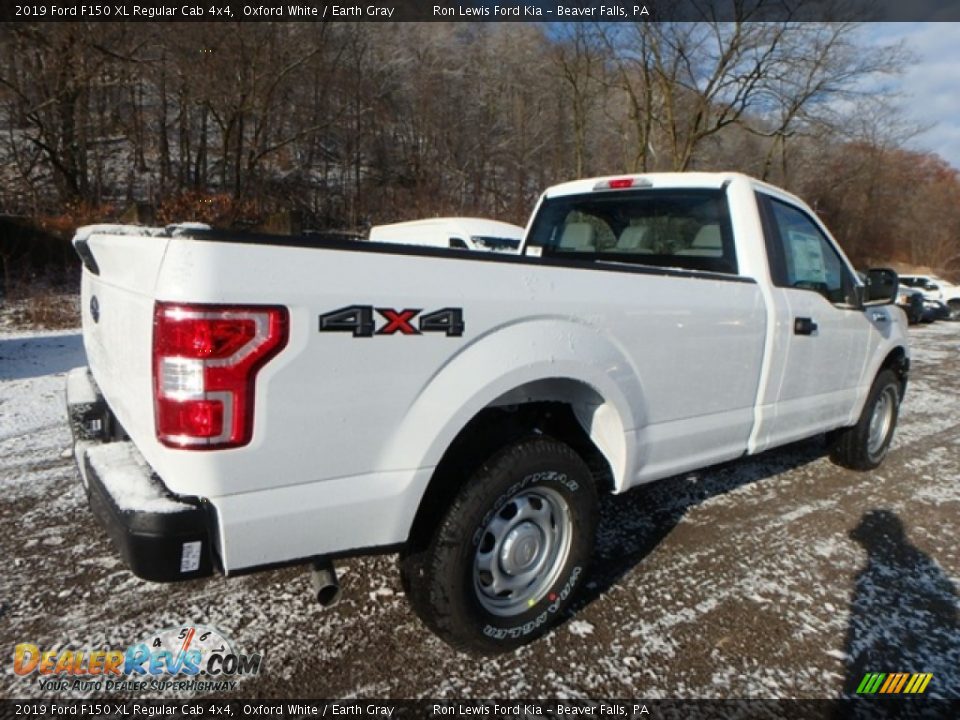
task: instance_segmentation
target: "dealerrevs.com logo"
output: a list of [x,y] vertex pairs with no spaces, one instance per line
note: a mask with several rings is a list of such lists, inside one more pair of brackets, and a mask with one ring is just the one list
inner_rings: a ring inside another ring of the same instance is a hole
[[198,625],[190,625],[162,629],[123,649],[91,650],[46,650],[33,643],[20,643],[14,647],[13,666],[15,674],[24,677],[36,677],[43,691],[112,692],[163,691],[223,691],[235,689],[240,679],[260,673],[263,661],[262,653],[248,654],[237,652],[232,644],[217,629]]

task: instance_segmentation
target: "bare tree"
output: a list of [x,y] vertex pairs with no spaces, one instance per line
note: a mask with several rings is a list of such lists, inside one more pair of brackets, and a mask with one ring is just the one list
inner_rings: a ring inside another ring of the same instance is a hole
[[556,46],[556,66],[565,85],[570,102],[570,116],[573,134],[573,173],[579,177],[585,173],[587,150],[587,139],[591,118],[594,116],[601,87],[600,77],[604,61],[600,42],[601,38],[592,24],[580,23],[571,23],[564,26]]
[[[763,179],[769,178],[779,154],[781,182],[788,180],[786,141],[797,134],[844,133],[855,127],[858,117],[863,117],[865,102],[876,103],[876,84],[881,77],[899,72],[910,62],[911,57],[900,44],[889,46],[870,46],[858,41],[859,26],[851,23],[794,23],[789,26],[783,36],[776,63],[764,78],[752,117],[744,125],[752,132],[771,139],[764,160]],[[898,139],[901,143],[907,136],[901,134]]]

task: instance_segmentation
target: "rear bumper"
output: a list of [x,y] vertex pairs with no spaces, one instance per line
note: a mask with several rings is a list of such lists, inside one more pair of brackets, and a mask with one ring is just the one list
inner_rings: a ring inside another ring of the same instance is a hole
[[74,441],[74,452],[92,512],[107,532],[129,569],[143,579],[160,582],[192,579],[212,575],[215,566],[210,529],[213,525],[210,505],[199,498],[186,498],[173,495],[146,463],[132,442],[118,439],[122,434],[116,426],[109,409],[87,368],[72,369],[67,378],[67,410]]

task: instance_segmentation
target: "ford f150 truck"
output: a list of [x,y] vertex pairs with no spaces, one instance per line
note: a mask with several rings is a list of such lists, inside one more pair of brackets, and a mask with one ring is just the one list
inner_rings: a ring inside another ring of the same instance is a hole
[[89,364],[70,373],[66,392],[77,457],[91,506],[135,574],[159,582],[294,563],[312,563],[318,599],[330,602],[338,592],[331,559],[370,552],[399,551],[401,578],[410,602],[426,624],[454,647],[494,653],[531,641],[564,615],[585,577],[593,545],[599,492],[621,493],[640,484],[828,432],[834,462],[865,471],[881,463],[891,441],[910,366],[905,317],[894,302],[896,273],[872,269],[862,283],[824,225],[800,199],[744,175],[689,173],[579,180],[549,188],[537,203],[518,256],[392,244],[242,235],[185,225],[163,229],[99,226],[78,231],[74,244],[82,260],[83,338]]

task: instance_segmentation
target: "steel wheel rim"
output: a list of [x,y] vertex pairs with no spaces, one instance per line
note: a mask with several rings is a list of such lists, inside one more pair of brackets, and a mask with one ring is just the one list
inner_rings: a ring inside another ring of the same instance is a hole
[[867,450],[871,456],[875,456],[883,446],[893,422],[893,414],[896,403],[896,395],[893,387],[888,386],[882,392],[875,403],[869,424]]
[[540,487],[519,492],[510,498],[490,520],[481,532],[473,563],[473,584],[476,597],[482,607],[492,614],[503,617],[521,614],[541,600],[556,581],[568,559],[572,542],[573,526],[569,504],[563,496],[553,489]]

